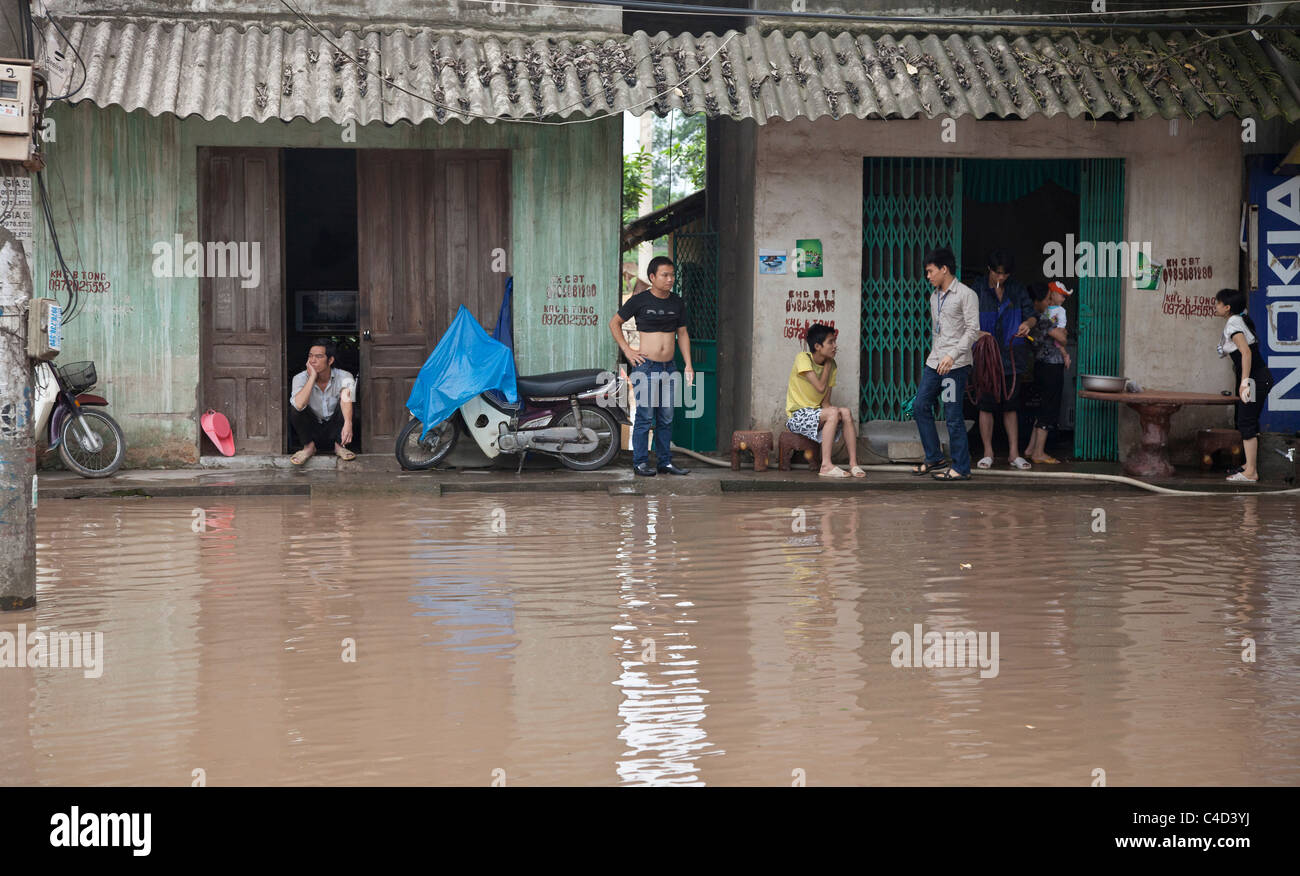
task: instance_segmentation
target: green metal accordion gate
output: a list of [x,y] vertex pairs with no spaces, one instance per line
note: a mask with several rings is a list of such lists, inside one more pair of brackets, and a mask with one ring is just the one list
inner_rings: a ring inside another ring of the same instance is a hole
[[930,344],[929,283],[925,278],[923,261],[926,251],[938,247],[952,247],[960,266],[962,188],[960,159],[912,158],[867,158],[864,163],[861,403],[862,419],[902,420],[904,407],[915,397]]

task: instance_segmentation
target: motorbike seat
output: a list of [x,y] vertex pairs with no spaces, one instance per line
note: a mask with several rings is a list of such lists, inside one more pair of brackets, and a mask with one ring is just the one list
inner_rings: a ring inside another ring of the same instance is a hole
[[582,393],[602,386],[601,375],[608,373],[600,369],[578,369],[538,375],[517,377],[517,385],[519,394],[524,397],[565,397]]

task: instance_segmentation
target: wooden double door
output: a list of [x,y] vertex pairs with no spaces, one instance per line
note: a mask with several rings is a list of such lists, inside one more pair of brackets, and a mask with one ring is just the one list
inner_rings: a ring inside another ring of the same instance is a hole
[[[397,434],[408,418],[405,404],[420,367],[463,303],[487,328],[494,325],[504,291],[510,239],[508,150],[358,150],[356,154],[360,359],[357,417],[361,419],[364,453],[390,453]],[[285,361],[285,309],[287,301],[283,251],[284,226],[296,218],[285,214],[280,149],[204,147],[199,154],[199,212],[201,241],[259,243],[261,258],[260,283],[247,289],[240,277],[205,276],[200,282],[202,387],[199,414],[211,407],[229,417],[238,453],[281,453],[284,449],[289,382],[301,367]],[[202,435],[203,453],[215,452]]]

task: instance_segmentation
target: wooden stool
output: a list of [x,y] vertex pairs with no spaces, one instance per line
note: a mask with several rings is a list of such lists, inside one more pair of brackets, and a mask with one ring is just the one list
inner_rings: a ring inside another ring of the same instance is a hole
[[772,448],[772,435],[770,431],[736,431],[732,433],[731,448],[731,467],[734,472],[740,469],[740,455],[743,450],[752,453],[753,459],[753,471],[758,472],[763,472],[767,470],[770,455]]
[[810,470],[820,471],[820,461],[821,447],[819,443],[785,429],[780,433],[778,454],[780,471],[791,471],[791,455],[797,451],[802,452],[809,465]]
[[1201,470],[1209,470],[1213,465],[1213,454],[1220,450],[1227,450],[1230,454],[1234,465],[1240,465],[1243,459],[1244,450],[1240,432],[1234,429],[1204,429],[1197,432],[1196,439],[1196,445],[1201,461]]

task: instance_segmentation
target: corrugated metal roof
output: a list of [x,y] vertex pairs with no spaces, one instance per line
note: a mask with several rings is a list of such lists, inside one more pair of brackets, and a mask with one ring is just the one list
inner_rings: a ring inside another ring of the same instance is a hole
[[[1077,36],[909,36],[745,31],[703,36],[636,33],[598,41],[529,37],[478,37],[412,28],[384,31],[333,24],[322,27],[341,52],[308,27],[144,19],[67,18],[61,20],[88,67],[86,86],[73,100],[209,119],[295,119],[372,122],[561,118],[675,109],[765,122],[773,118],[962,116],[1195,117],[1200,115],[1300,119],[1300,109],[1265,54],[1250,34],[1214,38],[1150,34],[1094,43]],[[1300,62],[1300,38],[1291,32],[1264,34],[1290,60]],[[63,44],[52,26],[46,25],[46,45]]]

